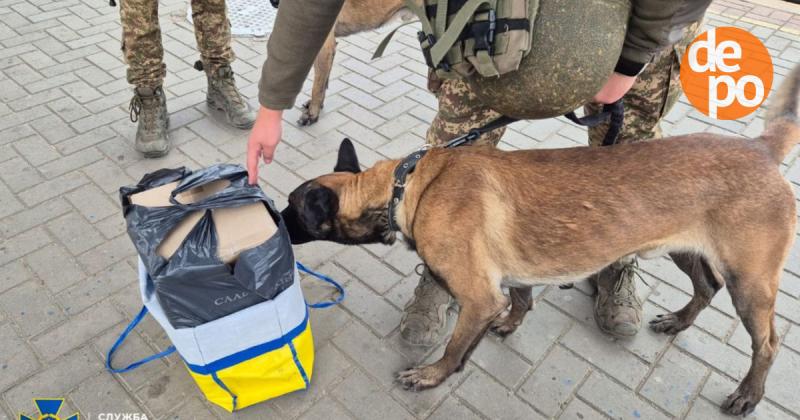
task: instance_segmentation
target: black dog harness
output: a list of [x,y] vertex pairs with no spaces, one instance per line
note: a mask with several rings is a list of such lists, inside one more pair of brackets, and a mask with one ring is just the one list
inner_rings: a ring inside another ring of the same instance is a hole
[[[578,125],[591,127],[609,121],[609,127],[603,141],[603,146],[614,145],[622,126],[624,114],[624,107],[622,98],[614,103],[604,105],[602,111],[596,114],[578,118],[573,111],[564,116]],[[405,191],[407,177],[415,170],[417,163],[427,154],[428,149],[424,147],[403,158],[394,171],[394,180],[391,199],[388,205],[388,223],[391,231],[400,231],[396,218],[396,210],[403,198]],[[472,143],[483,134],[505,126],[519,120],[508,116],[502,116],[480,127],[470,130],[467,134],[454,138],[445,144],[443,148],[453,148]]]

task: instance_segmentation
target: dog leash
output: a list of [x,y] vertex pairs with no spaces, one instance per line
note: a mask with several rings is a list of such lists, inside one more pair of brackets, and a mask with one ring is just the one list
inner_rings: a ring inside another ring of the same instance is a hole
[[[579,125],[592,127],[608,121],[609,127],[603,141],[603,146],[614,145],[621,130],[624,117],[624,101],[620,99],[613,103],[604,105],[600,113],[581,117],[577,117],[574,111],[563,116]],[[390,231],[399,231],[396,218],[396,209],[402,200],[405,190],[407,177],[415,170],[417,164],[427,152],[429,146],[425,146],[407,156],[399,163],[394,172],[394,180],[391,198],[388,205],[388,223]],[[443,148],[453,148],[472,143],[482,135],[517,121],[519,119],[503,115],[478,128],[472,129],[468,133],[448,141]]]
[[[106,369],[113,373],[126,373],[154,360],[165,357],[176,351],[175,345],[171,345],[159,353],[153,354],[122,368],[114,368],[112,365],[112,359],[121,344],[125,341],[128,336],[144,318],[148,312],[147,306],[142,306],[140,312],[136,315],[107,352],[105,363]],[[308,268],[297,260],[295,265],[299,271],[310,275],[334,286],[338,292],[338,296],[332,300],[313,303],[306,302],[306,305],[311,308],[326,308],[341,303],[345,297],[345,291],[341,284],[329,277]]]

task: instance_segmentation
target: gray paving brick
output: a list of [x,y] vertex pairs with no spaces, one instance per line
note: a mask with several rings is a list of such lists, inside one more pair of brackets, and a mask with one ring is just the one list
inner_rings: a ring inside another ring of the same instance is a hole
[[442,403],[432,414],[429,418],[431,420],[448,420],[453,419],[474,420],[478,420],[482,418],[478,414],[474,412],[457,399],[453,397],[448,397]]
[[800,354],[783,348],[778,354],[767,378],[766,387],[766,397],[780,405],[796,413],[800,411],[800,402],[797,397],[796,388],[797,379],[795,374],[800,368]]
[[382,337],[388,336],[399,324],[401,312],[381,297],[360,282],[355,281],[348,284],[347,289],[348,298],[343,303],[345,307],[357,317],[361,319],[366,323]]
[[745,356],[706,333],[701,331],[695,327],[692,327],[680,333],[675,339],[674,344],[691,354],[703,360],[715,368],[735,378],[739,379],[743,378],[749,366],[750,362],[749,358]]
[[136,281],[137,277],[137,273],[126,262],[120,262],[105,269],[100,272],[77,283],[58,294],[56,298],[68,314],[75,314],[84,310],[90,306],[103,300],[126,285]]
[[[89,347],[82,347],[71,352],[56,361],[5,393],[5,400],[14,413],[25,412],[30,413],[35,411],[33,398],[38,398],[44,395],[49,396],[63,396],[90,377],[102,371],[102,364]],[[64,409],[70,413],[75,412]]]
[[86,416],[93,414],[106,413],[112,412],[119,413],[138,413],[145,414],[141,407],[129,396],[125,390],[107,371],[83,381],[73,392],[69,394],[70,400],[74,402],[78,410]]
[[367,419],[381,418],[386,419],[407,419],[414,418],[404,408],[386,393],[378,382],[370,378],[359,370],[355,370],[333,390],[332,395],[349,411],[353,413],[356,418]]
[[[156,353],[158,350],[149,345],[137,332],[132,332],[115,353],[112,366],[117,368],[122,367]],[[128,389],[137,389],[167,369],[166,359],[159,359],[122,374],[113,375]],[[111,328],[92,340],[97,353],[104,361],[108,351],[118,338],[128,320],[126,320],[117,328]],[[110,377],[111,373],[103,372]]]
[[32,351],[16,333],[9,323],[0,326],[0,393],[18,382],[29,376],[40,367]]
[[493,379],[480,371],[474,371],[456,391],[456,394],[462,398],[484,415],[490,418],[519,419],[538,419],[543,417]]
[[32,344],[46,360],[52,360],[76,347],[81,345],[96,335],[122,321],[122,317],[110,302],[102,302],[79,314],[73,316],[66,322],[51,330],[36,337],[31,340]]
[[349,271],[371,288],[380,294],[384,293],[398,282],[401,277],[396,273],[387,267],[380,261],[372,256],[361,248],[357,247],[349,247],[337,256],[337,261],[341,266]]
[[30,229],[53,218],[68,212],[72,209],[65,200],[58,198],[58,199],[46,201],[32,208],[21,211],[0,221],[0,234],[5,237],[11,237]]
[[43,201],[57,197],[88,182],[88,179],[82,174],[78,172],[71,172],[58,177],[41,183],[20,193],[19,196],[26,205],[31,206],[35,205]]
[[334,420],[340,420],[352,419],[353,417],[349,414],[338,404],[332,399],[328,397],[324,397],[299,418],[308,420],[323,418]]
[[59,153],[39,135],[28,137],[14,143],[13,145],[17,152],[25,158],[31,164],[35,166],[51,161],[60,157]]
[[568,404],[559,418],[564,419],[581,419],[579,420],[588,419],[600,418],[604,415],[578,398],[574,398]]
[[70,253],[74,255],[79,254],[95,247],[103,242],[102,236],[82,217],[76,213],[69,213],[47,223],[48,228],[64,245]]
[[136,253],[134,248],[126,234],[107,242],[97,247],[78,256],[78,260],[86,269],[88,273],[95,273],[115,263],[134,256]]
[[289,417],[295,417],[326,398],[325,391],[344,379],[351,370],[352,365],[343,354],[332,345],[327,345],[323,347],[317,347],[315,357],[315,370],[308,390],[289,394],[275,400],[274,404]]
[[396,372],[407,368],[412,364],[408,360],[381,340],[358,322],[351,322],[340,332],[333,339],[334,344],[348,356],[358,365],[378,379],[384,387],[388,388],[394,384]]
[[531,368],[530,364],[508,347],[504,345],[503,341],[497,336],[489,334],[483,338],[478,346],[470,358],[470,361],[480,367],[509,389],[515,389]]
[[666,419],[668,417],[637,397],[630,391],[624,388],[613,381],[598,373],[593,373],[579,389],[578,394],[580,397],[594,406],[600,408],[603,413],[610,417],[618,419],[637,419],[641,418],[650,419]]
[[523,323],[516,331],[505,339],[505,344],[521,354],[530,362],[538,362],[558,338],[568,329],[572,322],[567,316],[558,311],[548,304],[538,304],[532,311],[527,314]]
[[87,165],[105,158],[100,152],[93,148],[91,148],[59,159],[40,166],[38,168],[41,173],[47,178],[50,179],[81,168]]
[[545,295],[545,300],[549,302],[554,306],[565,312],[575,319],[588,325],[595,325],[593,312],[594,304],[594,298],[587,295],[577,288],[563,290],[559,289],[554,289]]
[[36,170],[23,159],[18,157],[0,163],[0,177],[12,192],[18,192],[41,182],[43,178],[38,174]]
[[51,109],[62,119],[67,122],[69,122],[88,116],[89,112],[71,98],[67,97],[63,97],[54,101],[50,101],[47,105]]
[[0,209],[0,218],[16,213],[20,211],[25,207],[13,194],[4,184],[0,183],[0,199],[3,203],[3,205]]
[[194,382],[183,364],[175,364],[166,369],[161,370],[160,375],[153,376],[149,382],[136,391],[136,395],[145,401],[146,407],[158,418],[162,417],[188,398],[201,395]]
[[169,418],[173,420],[177,420],[212,419],[217,417],[199,397],[193,397],[188,399],[188,401],[182,405],[172,413],[170,414]]
[[671,347],[658,362],[651,374],[640,390],[640,394],[671,414],[677,416],[687,411],[708,372],[708,368],[686,355],[678,351],[675,347]]
[[107,217],[114,214],[122,214],[118,204],[110,200],[106,194],[93,184],[87,184],[66,194],[66,197],[72,204],[90,223],[94,223]]
[[51,291],[56,293],[83,279],[86,275],[81,268],[76,265],[69,253],[60,246],[56,244],[51,244],[32,253],[24,258],[28,265],[44,285]]
[[35,228],[0,242],[0,265],[4,265],[44,246],[52,241],[42,228]]
[[32,275],[28,268],[23,264],[21,260],[17,260],[0,267],[0,293],[1,293],[7,290],[32,278]]
[[630,388],[634,388],[647,374],[649,366],[634,355],[629,353],[612,338],[604,334],[596,326],[588,327],[577,323],[564,337],[560,342],[565,346],[604,371]]
[[520,388],[518,394],[549,417],[554,416],[566,406],[575,391],[590,371],[591,366],[562,347],[555,347],[547,356]]

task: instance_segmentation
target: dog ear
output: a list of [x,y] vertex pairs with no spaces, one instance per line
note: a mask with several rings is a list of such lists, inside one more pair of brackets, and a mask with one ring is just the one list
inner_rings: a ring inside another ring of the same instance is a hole
[[333,225],[333,221],[338,211],[338,197],[334,191],[326,187],[310,189],[305,196],[305,200],[302,213],[303,221],[306,227],[313,236],[320,239],[326,236],[330,231]]
[[351,141],[347,138],[345,138],[340,145],[337,162],[334,168],[334,172],[344,172],[359,173],[361,171],[355,149]]

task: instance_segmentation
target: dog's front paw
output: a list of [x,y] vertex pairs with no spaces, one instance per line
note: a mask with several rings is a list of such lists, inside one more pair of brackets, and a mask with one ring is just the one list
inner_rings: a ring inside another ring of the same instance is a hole
[[396,377],[396,381],[406,390],[419,391],[424,389],[436,387],[443,382],[447,375],[434,365],[423,366],[411,368],[404,371],[399,372]]
[[315,112],[311,112],[311,101],[307,101],[302,107],[303,110],[301,116],[297,122],[301,126],[307,126],[313,124],[317,122],[319,117],[319,111]]
[[763,392],[759,392],[751,389],[743,384],[740,385],[735,392],[728,396],[721,406],[722,411],[730,415],[738,416],[740,415],[745,416],[753,412],[756,406],[762,398]]
[[669,313],[667,314],[657,315],[656,318],[649,322],[649,326],[653,331],[670,335],[674,335],[684,330],[690,326],[690,323],[684,320],[680,315],[673,313]]

